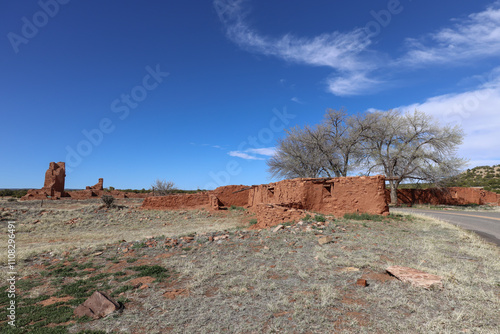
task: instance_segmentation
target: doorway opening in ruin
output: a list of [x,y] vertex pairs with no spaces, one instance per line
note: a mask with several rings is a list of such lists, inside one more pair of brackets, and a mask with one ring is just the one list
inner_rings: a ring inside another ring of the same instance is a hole
[[276,188],[272,187],[269,187],[267,188],[269,196],[272,197],[274,196],[274,189]]

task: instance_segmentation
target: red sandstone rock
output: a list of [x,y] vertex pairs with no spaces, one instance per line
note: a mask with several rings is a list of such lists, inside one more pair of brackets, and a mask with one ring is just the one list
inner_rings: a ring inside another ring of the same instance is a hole
[[421,271],[411,268],[399,266],[392,266],[388,268],[387,267],[386,271],[400,280],[404,282],[408,282],[415,286],[424,288],[428,289],[434,286],[442,288],[442,277],[434,275]]
[[278,232],[279,230],[283,229],[284,226],[282,225],[278,225],[271,231],[274,233]]
[[358,279],[356,283],[356,285],[364,287],[367,287],[368,285],[367,281],[364,279]]
[[84,316],[88,316],[95,319],[99,319],[120,309],[120,305],[104,293],[96,291],[84,303],[77,307],[74,311],[75,316],[81,317]]
[[331,236],[325,236],[320,238],[319,237],[318,242],[321,246],[322,245],[330,243],[333,241],[333,237]]

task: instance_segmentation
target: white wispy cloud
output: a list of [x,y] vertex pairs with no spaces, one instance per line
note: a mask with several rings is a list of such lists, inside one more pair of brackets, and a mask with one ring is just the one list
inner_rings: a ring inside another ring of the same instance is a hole
[[254,148],[248,149],[244,151],[231,151],[228,153],[230,156],[237,157],[248,160],[265,160],[264,158],[256,156],[258,155],[265,156],[273,156],[277,150],[273,147],[269,147],[267,148]]
[[255,154],[269,156],[273,156],[276,152],[276,148],[274,147],[269,147],[267,148],[255,148],[246,150],[246,152],[252,153]]
[[422,111],[435,117],[443,124],[458,124],[463,128],[466,135],[464,143],[460,148],[458,154],[471,160],[470,166],[500,164],[500,132],[498,128],[500,124],[500,68],[496,68],[489,75],[479,78],[482,82],[476,88],[462,93],[442,95],[430,98],[423,102],[396,108],[405,111],[412,111],[416,109]]
[[291,101],[299,104],[304,104],[304,102],[303,102],[297,97],[293,97],[292,96]]
[[328,90],[333,94],[341,96],[356,95],[368,92],[375,92],[374,87],[380,86],[382,83],[382,81],[375,79],[368,78],[366,73],[360,72],[354,72],[356,73],[351,73],[345,76],[333,76],[327,80],[328,86]]
[[469,15],[466,19],[462,20],[455,19],[452,27],[446,27],[428,35],[418,39],[408,39],[407,42],[409,50],[403,57],[396,62],[397,65],[416,66],[434,64],[443,64],[454,65],[467,60],[495,56],[500,56],[500,1],[496,1],[485,10],[481,12]]
[[[356,28],[347,32],[340,32],[336,31],[313,37],[301,37],[288,34],[275,38],[260,35],[248,25],[245,19],[248,13],[243,6],[245,1],[239,0],[215,0],[214,5],[219,16],[226,28],[226,33],[229,39],[248,51],[281,58],[290,62],[315,66],[325,66],[336,70],[339,76],[346,75],[352,77],[356,74],[361,75],[374,68],[374,64],[361,56],[361,52],[367,49],[371,42],[363,28]],[[349,95],[353,94],[346,87],[342,90],[343,94]],[[361,83],[366,89],[370,81],[366,80]],[[354,91],[358,91],[358,87],[353,87]]]
[[256,157],[244,152],[238,151],[231,151],[228,153],[230,156],[237,157],[248,160],[265,160],[262,158]]

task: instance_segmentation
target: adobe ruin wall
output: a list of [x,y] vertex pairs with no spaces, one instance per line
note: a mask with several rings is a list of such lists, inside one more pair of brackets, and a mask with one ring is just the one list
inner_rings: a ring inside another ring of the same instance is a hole
[[204,208],[206,209],[217,210],[223,207],[237,206],[244,207],[248,205],[248,201],[249,187],[242,185],[231,185],[217,188],[212,191],[203,192],[192,194],[175,194],[163,196],[150,196],[145,199],[141,207],[142,209],[164,210],[191,209],[199,209]]
[[389,211],[385,196],[385,179],[382,175],[372,177],[351,177],[320,179],[299,178],[249,187],[241,185],[220,187],[212,191],[202,193],[173,195],[145,198],[142,209],[170,210],[179,209],[194,209],[203,208],[217,210],[223,207],[242,206],[247,208],[257,216],[258,224],[253,228],[264,228],[289,221],[300,220],[306,215],[306,210],[329,215],[342,216],[346,213],[366,213],[387,215]]
[[291,208],[311,211],[338,216],[342,216],[346,213],[355,213],[353,212],[376,214],[387,214],[389,211],[385,195],[385,178],[382,176],[374,176],[372,177],[348,177],[321,179],[297,178],[253,187],[250,193],[249,202],[250,207],[260,204],[271,204]]
[[[472,204],[483,205],[487,204],[492,205],[500,205],[500,194],[484,190],[483,188],[477,187],[471,187],[467,188],[461,187],[451,187],[449,188],[412,189],[398,189],[397,193],[398,199],[398,204],[405,204],[409,205],[416,204],[447,205],[467,205]],[[390,200],[390,191],[388,189],[386,194],[388,202]]]

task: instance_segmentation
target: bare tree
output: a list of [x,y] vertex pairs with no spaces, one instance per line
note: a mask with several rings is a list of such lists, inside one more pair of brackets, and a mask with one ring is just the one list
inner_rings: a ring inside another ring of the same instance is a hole
[[302,177],[320,177],[327,173],[324,167],[324,161],[321,160],[322,155],[313,144],[314,142],[315,130],[309,128],[301,129],[299,126],[286,131],[287,137],[282,139],[278,140],[276,154],[268,160],[269,172],[275,177],[289,178]]
[[175,186],[174,182],[157,179],[156,180],[151,186],[152,190],[155,195],[162,196],[167,195],[172,193],[177,189]]
[[361,144],[362,136],[366,130],[365,128],[356,126],[355,117],[349,117],[347,113],[344,109],[339,110],[327,109],[322,126],[325,138],[324,145],[328,148],[323,151],[332,159],[330,166],[336,177],[346,176],[351,172],[359,168],[367,160]]
[[363,129],[361,137],[365,152],[370,161],[368,173],[375,171],[384,173],[388,180],[391,193],[391,204],[397,204],[397,190],[402,180],[419,180],[436,183],[446,177],[459,173],[466,161],[455,156],[457,149],[462,142],[464,135],[463,130],[458,126],[440,126],[436,120],[422,112],[416,110],[412,113],[408,112],[403,114],[397,111],[391,111],[370,113],[356,119],[356,127]]
[[278,141],[276,155],[268,161],[269,170],[273,176],[289,178],[294,177],[336,177],[347,176],[349,172],[360,166],[365,159],[360,142],[362,128],[357,128],[352,126],[353,121],[344,110],[338,110],[328,109],[325,114],[323,122],[315,127],[307,126],[303,128],[296,127],[286,131],[287,137]]

